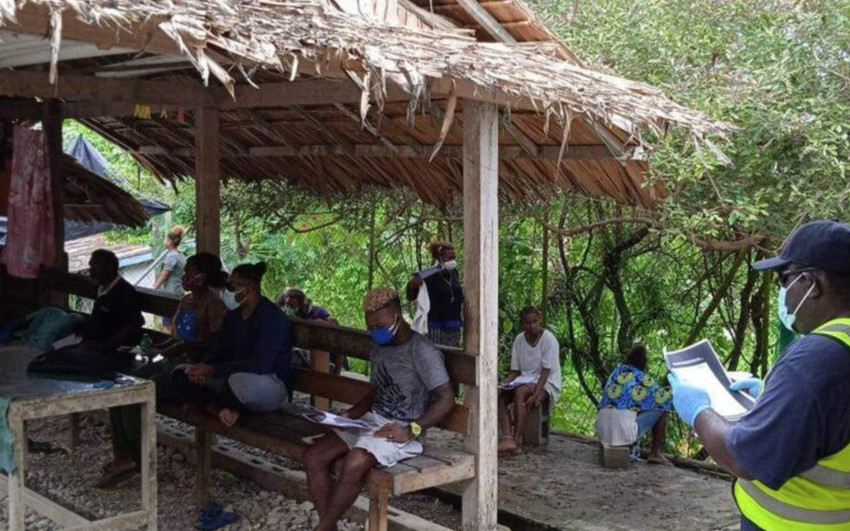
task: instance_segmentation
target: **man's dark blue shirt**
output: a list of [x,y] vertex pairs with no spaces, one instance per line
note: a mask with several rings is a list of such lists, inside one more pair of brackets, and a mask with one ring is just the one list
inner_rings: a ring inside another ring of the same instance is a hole
[[[788,480],[812,468],[819,460],[842,450],[850,441],[850,349],[836,339],[811,333],[790,344],[766,377],[765,388],[754,408],[727,432],[726,444],[735,459],[750,475],[770,488],[777,490]],[[760,529],[742,517],[742,531],[752,531]]]
[[287,390],[291,390],[294,376],[291,351],[291,323],[279,307],[266,298],[261,297],[257,306],[249,318],[244,320],[240,308],[229,311],[224,318],[215,349],[205,362],[214,366],[216,376],[223,377],[239,372],[259,374],[276,374],[286,386]]

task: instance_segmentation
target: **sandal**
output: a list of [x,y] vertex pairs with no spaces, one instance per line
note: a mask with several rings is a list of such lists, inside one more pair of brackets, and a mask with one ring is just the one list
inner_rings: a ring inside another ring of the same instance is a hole
[[211,500],[204,509],[194,525],[195,529],[210,531],[216,530],[236,522],[237,516],[233,513],[223,513],[222,505]]

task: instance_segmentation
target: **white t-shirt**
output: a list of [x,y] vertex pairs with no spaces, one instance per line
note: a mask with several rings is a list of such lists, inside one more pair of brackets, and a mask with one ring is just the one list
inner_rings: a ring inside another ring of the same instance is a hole
[[514,342],[511,354],[511,371],[518,371],[524,376],[530,376],[538,380],[542,369],[549,369],[550,373],[544,388],[550,395],[550,407],[554,407],[557,402],[561,391],[562,381],[559,353],[559,344],[554,335],[549,331],[544,329],[540,338],[535,346],[531,346],[527,341],[524,333],[519,334]]

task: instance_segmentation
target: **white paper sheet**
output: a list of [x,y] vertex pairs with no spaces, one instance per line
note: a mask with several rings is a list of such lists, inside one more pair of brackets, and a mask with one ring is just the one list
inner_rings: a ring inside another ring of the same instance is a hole
[[501,391],[506,391],[514,389],[522,385],[529,384],[534,384],[538,381],[534,376],[520,375],[515,379],[510,382],[501,385],[497,388]]
[[735,421],[745,414],[754,406],[755,402],[750,396],[744,393],[731,391],[729,387],[732,382],[727,374],[709,341],[704,340],[679,350],[664,353],[668,369],[679,377],[682,381],[706,390],[711,401],[711,408],[729,421]]
[[368,430],[375,429],[377,426],[359,419],[352,419],[304,405],[288,404],[283,409],[289,413],[303,418],[311,422],[343,429],[357,429]]

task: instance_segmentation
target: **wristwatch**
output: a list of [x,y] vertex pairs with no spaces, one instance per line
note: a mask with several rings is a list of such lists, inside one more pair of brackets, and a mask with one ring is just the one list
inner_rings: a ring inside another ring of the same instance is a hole
[[414,438],[418,438],[421,434],[422,432],[422,428],[418,423],[414,421],[409,424],[412,433],[414,437]]

